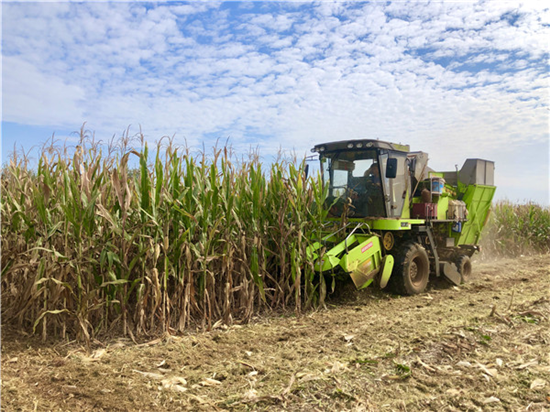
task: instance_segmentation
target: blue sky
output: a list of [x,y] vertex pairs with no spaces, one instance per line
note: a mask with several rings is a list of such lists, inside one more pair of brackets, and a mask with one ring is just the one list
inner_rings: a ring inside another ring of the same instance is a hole
[[27,150],[54,135],[61,140],[75,141],[71,133],[83,125],[105,141],[129,127],[132,133],[141,129],[150,143],[168,135],[193,147],[212,146],[216,139],[229,140],[237,153],[245,154],[252,145],[268,158],[281,148],[307,154],[314,144],[343,139],[372,138],[410,144],[412,150],[428,151],[432,169],[452,170],[470,156],[496,161],[497,197],[517,201],[531,200],[549,205],[549,66],[550,12],[543,2],[492,1],[488,2],[311,2],[176,2],[154,3],[103,2],[91,3],[44,2],[2,2],[2,158],[4,162],[15,144]]

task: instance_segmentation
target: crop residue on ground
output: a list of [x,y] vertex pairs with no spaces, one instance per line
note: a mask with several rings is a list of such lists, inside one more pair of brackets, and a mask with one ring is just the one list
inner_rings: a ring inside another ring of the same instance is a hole
[[548,296],[550,256],[544,255],[477,264],[473,282],[460,287],[434,285],[424,294],[411,297],[397,297],[373,290],[356,292],[350,289],[346,297],[330,301],[327,308],[297,318],[293,315],[263,317],[248,325],[226,327],[219,323],[211,332],[152,339],[137,345],[127,339],[94,346],[90,352],[75,343],[42,344],[36,339],[12,330],[3,330],[2,376],[2,406],[4,410],[132,411],[137,410],[299,410],[402,411],[517,410],[542,411],[550,407],[550,360],[548,356],[550,305]]

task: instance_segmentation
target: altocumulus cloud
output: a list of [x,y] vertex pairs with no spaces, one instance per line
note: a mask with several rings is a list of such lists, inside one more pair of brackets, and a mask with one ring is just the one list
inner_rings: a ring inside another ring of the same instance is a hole
[[[140,124],[151,141],[167,133],[192,144],[230,136],[236,149],[259,145],[265,154],[275,153],[279,147],[304,151],[318,141],[368,137],[411,143],[413,149],[429,151],[434,168],[449,168],[466,157],[482,157],[496,160],[501,192],[523,199],[546,183],[546,191],[536,199],[548,203],[548,62],[549,10],[540,3],[491,2],[471,3],[256,2],[252,3],[172,3],[4,3],[3,8],[3,121],[73,130],[84,121],[99,133],[111,134],[130,124]],[[511,172],[504,164],[537,165]]]

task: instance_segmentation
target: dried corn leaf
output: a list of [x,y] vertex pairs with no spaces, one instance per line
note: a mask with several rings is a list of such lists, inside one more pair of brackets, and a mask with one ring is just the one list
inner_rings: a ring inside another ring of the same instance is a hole
[[205,386],[214,386],[221,385],[221,382],[215,379],[210,378],[206,378],[198,384]]
[[144,372],[137,370],[133,370],[133,372],[138,373],[145,377],[152,379],[160,380],[164,378],[164,375],[158,373]]
[[538,378],[534,380],[533,381],[530,386],[530,389],[535,390],[543,388],[546,386],[546,381],[542,379]]

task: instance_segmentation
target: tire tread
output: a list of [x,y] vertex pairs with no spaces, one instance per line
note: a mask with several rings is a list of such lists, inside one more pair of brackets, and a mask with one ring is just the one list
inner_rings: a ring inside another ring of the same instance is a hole
[[[407,263],[411,261],[416,253],[421,253],[429,266],[429,259],[425,250],[418,242],[410,241],[401,246],[400,250],[395,257],[396,264],[392,274],[390,277],[388,284],[391,290],[400,295],[412,295],[420,293],[425,289],[425,285],[421,290],[415,290],[409,287],[405,278],[404,268]],[[429,267],[428,270],[426,276],[429,276]]]

